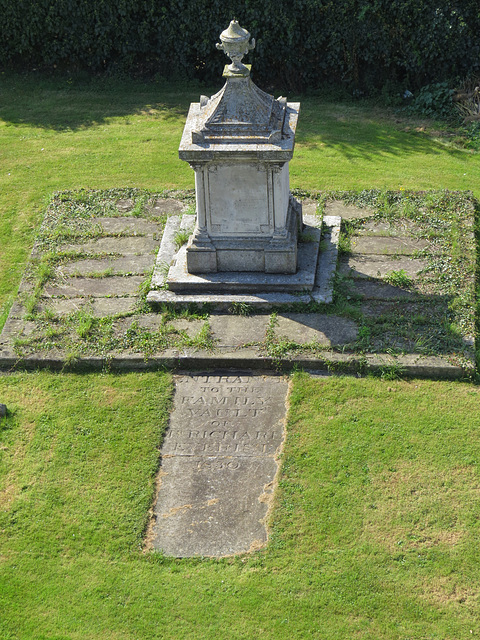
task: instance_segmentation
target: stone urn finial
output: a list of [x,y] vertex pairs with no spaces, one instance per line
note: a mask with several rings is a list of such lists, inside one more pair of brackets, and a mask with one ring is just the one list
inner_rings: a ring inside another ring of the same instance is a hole
[[249,75],[249,69],[241,62],[243,58],[247,53],[255,48],[255,38],[250,44],[250,33],[241,27],[237,20],[232,20],[228,28],[221,33],[220,38],[221,42],[216,45],[217,49],[223,50],[232,61],[232,64],[228,66],[229,71],[234,74],[245,75]]

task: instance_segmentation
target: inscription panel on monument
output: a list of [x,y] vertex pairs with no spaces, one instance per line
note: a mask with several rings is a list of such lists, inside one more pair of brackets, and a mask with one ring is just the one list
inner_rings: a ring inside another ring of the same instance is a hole
[[197,555],[222,556],[247,551],[261,546],[268,540],[265,522],[273,493],[275,476],[278,468],[277,457],[283,442],[287,383],[283,378],[242,375],[186,375],[176,377],[176,391],[170,425],[163,443],[158,497],[154,510],[153,547],[169,555],[184,557]]
[[254,166],[238,164],[234,165],[218,166],[213,170],[209,172],[210,232],[221,234],[232,234],[239,236],[251,234],[271,233],[268,208],[267,174],[265,170],[261,170]]

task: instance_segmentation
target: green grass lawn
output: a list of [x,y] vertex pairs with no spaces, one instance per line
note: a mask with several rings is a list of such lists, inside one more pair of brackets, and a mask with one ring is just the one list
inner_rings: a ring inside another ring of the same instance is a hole
[[[175,560],[143,551],[143,538],[154,493],[154,478],[171,400],[171,379],[166,373],[80,375],[39,372],[0,376],[0,400],[10,407],[9,417],[0,424],[0,639],[5,640],[134,640],[198,638],[296,638],[396,640],[456,640],[479,635],[479,420],[477,387],[463,383],[341,378],[313,379],[300,375],[293,376],[287,439],[267,550],[236,558]],[[194,172],[176,156],[189,102],[212,88],[106,80],[79,81],[1,75],[0,98],[0,303],[5,312],[13,299],[48,198],[53,190],[115,187],[192,188]],[[378,188],[401,189],[470,189],[480,197],[480,155],[457,147],[430,123],[409,120],[366,103],[341,103],[303,97],[296,151],[291,166],[291,186],[306,190]]]
[[143,551],[142,538],[154,491],[153,480],[170,402],[170,376],[155,373],[119,375],[56,375],[43,372],[0,377],[0,395],[12,412],[1,428],[0,497],[0,638],[13,640],[238,638],[405,639],[458,639],[478,633],[479,552],[478,541],[479,442],[478,390],[468,384],[418,381],[404,382],[346,378],[312,379],[302,375],[294,376],[282,477],[276,499],[270,543],[267,550],[234,558],[178,560]]

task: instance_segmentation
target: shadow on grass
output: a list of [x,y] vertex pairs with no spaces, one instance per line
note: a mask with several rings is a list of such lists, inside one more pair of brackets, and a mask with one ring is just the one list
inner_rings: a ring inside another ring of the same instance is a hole
[[413,129],[405,130],[406,120],[397,124],[393,118],[391,123],[385,119],[385,112],[376,114],[368,106],[360,104],[325,103],[318,99],[307,98],[302,101],[301,114],[296,138],[296,142],[309,150],[325,151],[331,148],[350,159],[358,158],[365,160],[380,156],[417,154],[446,155],[456,158],[465,158],[465,151],[450,148],[421,131]]
[[[153,118],[176,121],[186,119],[190,103],[199,101],[200,94],[210,95],[219,90],[224,82],[220,76],[215,87],[203,87],[198,81],[168,82],[164,80],[147,82],[128,78],[78,78],[66,76],[46,76],[34,74],[5,74],[1,75],[0,102],[0,118],[10,125],[27,125],[60,131],[79,129],[98,125],[110,118],[146,114]],[[382,120],[381,116],[375,117],[368,105],[326,102],[321,99],[300,97],[301,113],[296,141],[307,149],[322,151],[331,148],[348,158],[367,159],[384,155],[433,154],[447,154],[454,157],[465,157],[464,152],[450,149],[420,133],[414,131],[406,132]]]
[[0,93],[0,118],[10,125],[27,125],[60,131],[78,129],[97,125],[111,118],[147,113],[156,118],[177,120],[186,118],[190,102],[199,100],[200,93],[208,91],[196,82],[189,83],[146,82],[130,79],[99,78],[83,79],[76,79],[68,77],[48,77],[32,74],[24,75],[2,74]]

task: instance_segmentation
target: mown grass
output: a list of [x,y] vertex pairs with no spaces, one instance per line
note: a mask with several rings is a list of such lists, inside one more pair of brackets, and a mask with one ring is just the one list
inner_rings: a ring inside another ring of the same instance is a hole
[[342,640],[355,637],[369,639],[458,639],[478,632],[479,555],[478,544],[479,430],[477,389],[467,384],[369,379],[294,377],[282,476],[276,498],[270,543],[265,551],[234,558],[178,560],[143,551],[142,539],[154,491],[153,480],[170,403],[170,377],[164,374],[68,375],[37,373],[0,377],[0,395],[10,407],[10,416],[1,425],[0,541],[0,638],[25,639],[175,638],[310,638]]

